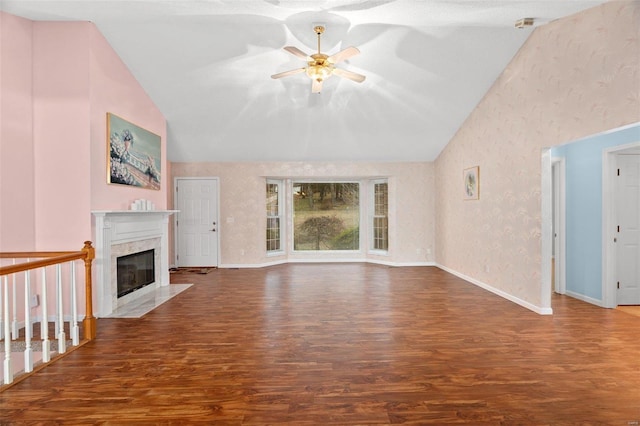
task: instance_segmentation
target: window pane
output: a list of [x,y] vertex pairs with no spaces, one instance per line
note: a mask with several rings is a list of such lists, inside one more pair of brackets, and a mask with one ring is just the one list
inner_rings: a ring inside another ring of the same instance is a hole
[[379,250],[388,250],[388,183],[376,183],[374,186],[374,207],[373,230],[373,248]]
[[266,239],[267,247],[267,251],[280,250],[280,217],[271,217],[267,219],[267,235]]
[[277,216],[279,211],[278,204],[279,204],[278,193],[278,184],[273,184],[267,183],[267,216]]
[[388,250],[388,219],[385,217],[374,217],[374,249],[383,250]]
[[293,186],[294,214],[294,249],[310,251],[335,250],[359,250],[359,184],[330,182],[322,183],[315,182],[311,183],[295,182]]
[[266,231],[266,251],[280,251],[281,249],[280,209],[279,186],[277,183],[266,183],[266,212],[267,216]]
[[388,187],[387,183],[381,183],[379,184],[375,184],[375,216],[386,216],[388,209]]

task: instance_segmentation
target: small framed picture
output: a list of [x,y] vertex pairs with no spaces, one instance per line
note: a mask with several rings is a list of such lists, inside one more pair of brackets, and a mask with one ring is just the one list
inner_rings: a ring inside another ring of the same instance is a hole
[[475,166],[470,168],[464,169],[463,175],[464,193],[464,200],[479,200],[479,166]]

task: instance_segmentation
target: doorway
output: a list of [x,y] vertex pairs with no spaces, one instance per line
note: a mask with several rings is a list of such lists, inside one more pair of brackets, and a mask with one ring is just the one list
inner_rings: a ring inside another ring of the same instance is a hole
[[219,187],[218,178],[208,177],[210,178],[175,178],[175,208],[179,211],[176,216],[175,228],[176,242],[176,266],[181,267],[218,267],[219,239]]
[[565,227],[565,158],[551,158],[551,148],[543,148],[541,160],[541,240],[541,314],[552,314],[553,310],[551,304],[553,292],[566,294]]

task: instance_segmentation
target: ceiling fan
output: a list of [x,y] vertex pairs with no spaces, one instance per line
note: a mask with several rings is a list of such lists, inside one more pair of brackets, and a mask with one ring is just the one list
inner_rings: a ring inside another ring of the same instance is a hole
[[317,25],[313,28],[317,35],[318,43],[318,52],[309,56],[295,46],[285,46],[284,50],[306,61],[308,65],[305,67],[291,70],[272,75],[272,79],[277,79],[300,73],[306,72],[307,76],[312,79],[312,93],[320,93],[323,81],[335,74],[336,75],[360,83],[364,81],[366,77],[360,74],[335,67],[334,65],[361,53],[356,47],[348,47],[341,51],[331,56],[321,53],[320,43],[321,35],[325,32],[325,27],[321,25]]

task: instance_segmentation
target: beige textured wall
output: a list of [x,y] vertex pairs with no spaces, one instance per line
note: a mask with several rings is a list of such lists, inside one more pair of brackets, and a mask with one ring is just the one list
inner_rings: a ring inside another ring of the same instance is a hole
[[[437,263],[537,306],[541,304],[541,153],[543,148],[640,121],[640,2],[615,1],[537,28],[436,161],[436,259]],[[480,201],[462,201],[462,170],[475,165],[480,165]]]
[[[279,162],[259,163],[171,163],[172,184],[175,177],[218,177],[220,184],[220,265],[260,265],[286,260],[306,259],[303,255],[290,253],[286,256],[267,257],[265,251],[265,177],[325,178],[330,179],[387,177],[389,181],[390,203],[390,247],[388,256],[377,256],[365,253],[331,256],[323,256],[325,260],[336,259],[362,260],[366,259],[397,264],[423,264],[434,261],[434,184],[433,163],[418,162],[412,163],[338,163],[316,162]],[[313,254],[315,260],[320,256]],[[228,218],[234,218],[230,224]]]

